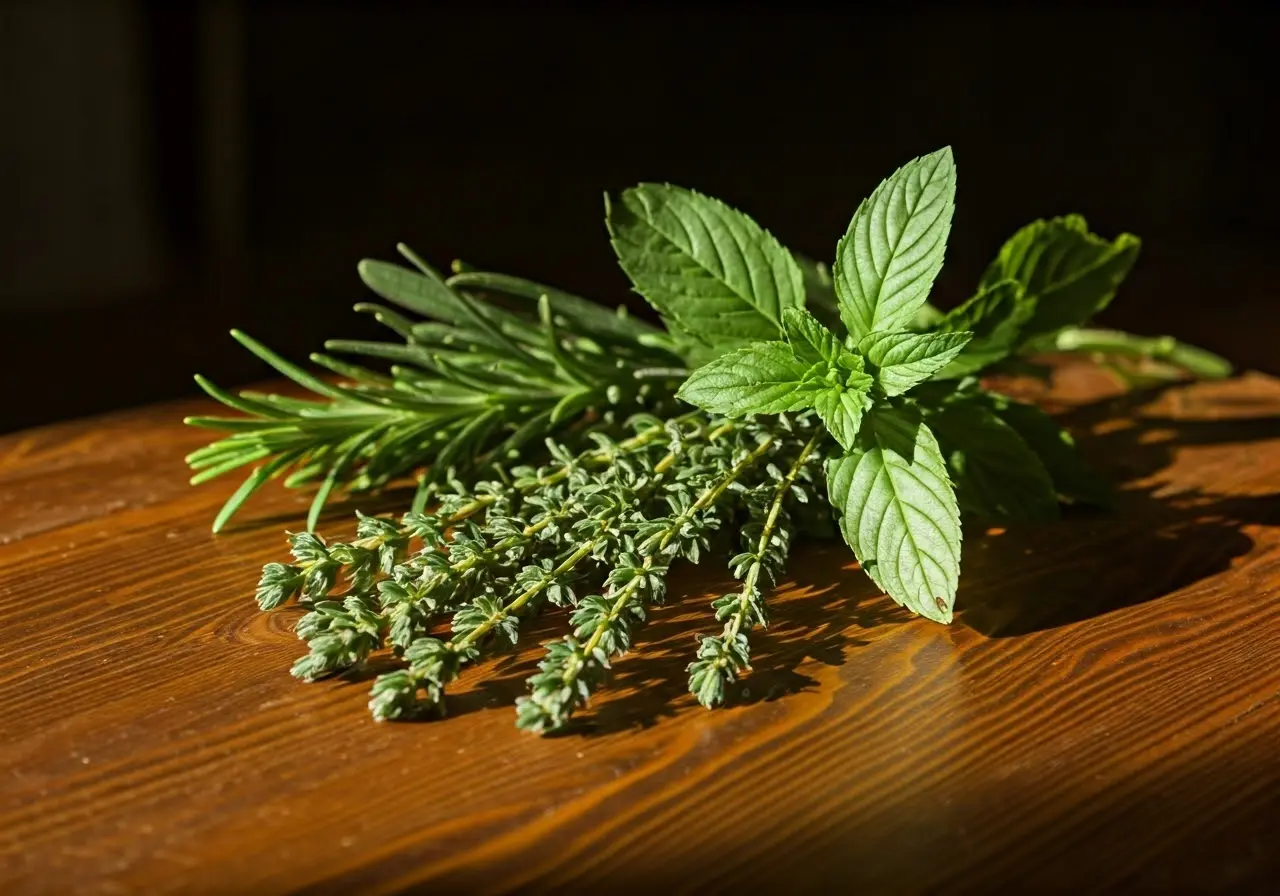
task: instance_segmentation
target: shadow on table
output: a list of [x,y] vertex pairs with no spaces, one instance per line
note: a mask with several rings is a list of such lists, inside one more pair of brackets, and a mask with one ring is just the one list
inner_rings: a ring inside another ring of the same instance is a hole
[[[751,673],[727,688],[727,703],[736,706],[767,702],[818,687],[818,681],[798,670],[803,663],[815,662],[831,667],[845,664],[848,652],[870,643],[858,634],[879,627],[909,621],[911,615],[883,597],[856,567],[842,544],[829,544],[805,552],[807,562],[795,565],[794,574],[788,576],[788,597],[775,609],[769,627],[751,633]],[[698,634],[718,634],[721,630],[704,595],[692,609],[698,614],[692,621],[685,612],[651,626],[643,649],[619,661],[610,689],[619,691],[619,699],[603,702],[583,723],[588,732],[605,733],[624,728],[648,726],[694,704],[688,689],[687,667],[696,655]],[[726,578],[717,594],[733,590],[736,583]]]
[[[910,620],[909,614],[880,595],[854,565],[842,544],[825,544],[808,553],[810,561],[802,567],[812,575],[789,576],[788,596],[768,628],[752,633],[752,674],[730,687],[730,703],[739,705],[769,701],[818,686],[815,680],[797,669],[809,660],[836,667],[845,663],[847,651],[866,644],[856,631]],[[718,633],[721,627],[710,609],[711,596],[732,590],[736,583],[726,575],[708,575],[699,569],[686,572],[671,593],[691,595],[652,611],[649,624],[639,631],[637,648],[615,662],[614,674],[587,711],[581,714],[561,735],[603,734],[628,728],[647,727],[692,705],[686,668],[696,655],[697,635]],[[467,691],[449,696],[449,715],[458,715],[489,707],[508,707],[526,691],[526,679],[534,672],[542,651],[524,649],[503,656]],[[562,613],[533,620],[522,643],[526,646],[561,636],[566,624]],[[833,579],[831,572],[848,566],[848,574]]]
[[[1115,510],[1109,513],[1069,507],[1062,521],[1042,526],[1017,526],[1002,534],[966,538],[964,582],[956,605],[962,622],[990,637],[1008,637],[1065,625],[1159,598],[1226,570],[1255,545],[1244,527],[1280,524],[1280,494],[1228,495],[1197,487],[1169,493],[1162,484],[1144,482],[1173,464],[1176,451],[1190,446],[1243,445],[1280,438],[1280,416],[1267,416],[1191,421],[1140,413],[1169,388],[1126,395],[1082,407],[1057,418],[1075,433],[1080,451],[1115,483],[1118,491]],[[1246,453],[1235,463],[1248,463]],[[1211,478],[1212,466],[1202,469]]]

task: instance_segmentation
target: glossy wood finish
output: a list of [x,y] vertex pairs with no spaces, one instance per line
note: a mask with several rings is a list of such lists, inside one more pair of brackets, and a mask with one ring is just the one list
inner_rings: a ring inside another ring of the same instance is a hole
[[[511,705],[538,654],[531,648],[482,665],[460,682],[445,721],[377,726],[365,712],[367,681],[298,684],[286,672],[301,647],[289,630],[297,610],[260,615],[250,599],[260,563],[282,557],[281,529],[302,519],[305,496],[276,491],[257,501],[235,531],[213,539],[207,525],[232,483],[190,489],[180,457],[204,438],[177,421],[198,403],[163,406],[12,435],[0,441],[0,600],[6,627],[0,662],[0,893],[497,891],[607,884],[629,888],[914,891],[1128,887],[1193,890],[1266,889],[1280,869],[1280,381],[1257,374],[1122,400],[1091,367],[1069,366],[1045,401],[1064,413],[1090,456],[1126,482],[1116,515],[1074,513],[1055,525],[988,533],[968,528],[958,623],[948,628],[906,618],[871,588],[839,543],[800,546],[775,604],[775,625],[755,638],[755,669],[734,708],[706,713],[683,692],[694,632],[711,628],[706,604],[729,580],[714,564],[678,573],[673,591],[578,732],[544,740],[515,731]],[[325,529],[341,534],[352,507],[335,510]],[[558,632],[562,618],[541,619],[534,641]]]

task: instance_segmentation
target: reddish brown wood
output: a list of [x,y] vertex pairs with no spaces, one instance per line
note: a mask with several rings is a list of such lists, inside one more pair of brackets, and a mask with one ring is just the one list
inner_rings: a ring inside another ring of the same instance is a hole
[[[195,404],[167,405],[0,438],[0,598],[5,624],[0,671],[0,893],[238,892],[558,889],[592,884],[661,885],[674,889],[872,890],[1100,888],[1267,889],[1280,871],[1280,496],[1280,381],[1260,375],[1171,389],[1155,397],[1098,401],[1109,390],[1090,368],[1065,367],[1048,401],[1066,412],[1087,453],[1127,483],[1116,515],[1073,513],[1059,523],[998,533],[968,528],[958,623],[948,628],[906,618],[873,590],[839,543],[800,546],[775,604],[775,625],[755,639],[755,670],[737,707],[706,713],[683,692],[694,632],[711,628],[706,604],[729,580],[713,563],[674,576],[672,605],[658,611],[579,734],[541,739],[514,730],[511,705],[538,654],[534,647],[471,670],[438,723],[375,725],[365,711],[367,682],[296,683],[286,672],[301,647],[289,630],[297,610],[260,615],[250,599],[260,563],[282,556],[282,529],[302,519],[306,496],[273,491],[255,502],[234,532],[211,538],[207,525],[233,483],[188,488],[181,456],[208,437],[177,422]],[[535,635],[552,636],[564,619],[548,616]],[[341,532],[352,508],[344,507],[327,524]]]

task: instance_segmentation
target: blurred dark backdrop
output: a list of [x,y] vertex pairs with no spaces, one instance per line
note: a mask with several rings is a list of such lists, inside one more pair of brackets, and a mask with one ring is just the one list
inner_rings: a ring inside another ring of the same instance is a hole
[[629,300],[603,233],[601,194],[649,178],[697,187],[746,210],[792,247],[827,259],[859,199],[900,162],[950,142],[960,170],[958,209],[938,304],[959,302],[1006,235],[1031,218],[1079,210],[1105,235],[1128,229],[1145,238],[1144,255],[1106,323],[1175,334],[1231,356],[1243,365],[1276,372],[1278,180],[1264,126],[1276,113],[1271,80],[1280,17],[1272,10],[1216,6],[1127,9],[1069,4],[988,11],[970,6],[895,4],[839,16],[802,3],[610,7],[592,12],[563,7],[293,2],[144,2],[140,0],[7,0],[0,8],[0,360],[6,386],[0,430],[195,392],[192,371],[235,385],[269,373],[225,334],[235,324],[298,360],[328,336],[369,336],[375,326],[348,310],[363,294],[353,267],[361,256],[391,257],[402,239],[442,266],[457,257],[610,300]]

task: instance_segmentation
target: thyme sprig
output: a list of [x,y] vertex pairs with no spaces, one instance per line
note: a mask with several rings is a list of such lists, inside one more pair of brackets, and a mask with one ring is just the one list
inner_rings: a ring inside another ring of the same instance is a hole
[[794,531],[788,506],[794,499],[807,504],[811,499],[811,487],[819,477],[821,431],[817,432],[800,450],[784,473],[775,466],[766,470],[775,484],[766,481],[748,495],[751,521],[744,526],[742,536],[747,548],[729,561],[729,568],[743,583],[737,591],[725,595],[712,603],[717,620],[725,624],[720,636],[701,635],[696,660],[688,666],[690,692],[705,706],[710,708],[724,701],[727,686],[750,668],[749,631],[756,626],[765,627],[769,618],[761,582],[762,576],[774,585],[785,566]]

